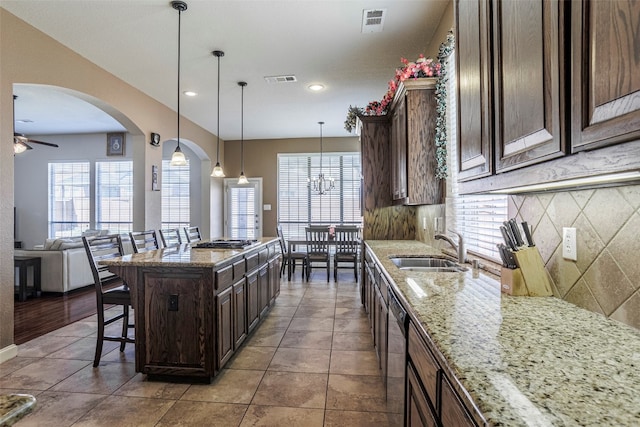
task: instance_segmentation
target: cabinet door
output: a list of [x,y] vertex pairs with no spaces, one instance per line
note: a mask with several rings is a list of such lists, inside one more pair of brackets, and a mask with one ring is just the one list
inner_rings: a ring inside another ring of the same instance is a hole
[[407,389],[405,411],[406,425],[410,427],[437,427],[438,425],[427,400],[425,394],[421,388],[419,381],[411,364],[407,365],[407,374],[406,385]]
[[458,128],[457,132],[458,142],[458,178],[462,181],[491,175],[493,166],[492,137],[492,114],[490,68],[491,64],[489,44],[490,34],[488,0],[456,0],[454,4],[456,12],[456,56],[458,97],[457,98]]
[[618,143],[640,138],[640,38],[638,32],[640,9],[640,2],[623,0],[595,1],[582,0],[571,2],[572,44],[572,86],[571,90],[572,108],[572,148],[574,152]]
[[258,297],[259,293],[258,282],[258,272],[256,271],[246,276],[246,287],[247,309],[247,318],[248,332],[251,332],[257,325],[259,318],[259,302]]
[[493,2],[493,44],[494,72],[495,142],[497,153],[496,173],[506,171],[564,155],[566,112],[562,101],[563,96],[564,48],[564,29],[561,18],[565,4],[556,0],[519,0]]
[[218,370],[221,369],[233,353],[234,336],[233,313],[233,288],[231,286],[217,295],[216,300],[217,322],[217,352]]
[[279,257],[273,258],[269,261],[269,278],[270,300],[269,304],[273,304],[277,295],[279,294],[280,288],[280,278],[279,274],[280,266],[280,258]]
[[246,283],[244,279],[233,285],[233,304],[234,336],[233,334],[234,342],[234,349],[238,349],[246,337],[247,331],[247,323],[246,308],[247,304],[246,297]]
[[387,364],[388,350],[387,346],[388,314],[388,310],[387,305],[379,291],[378,294],[378,307],[377,328],[377,343],[380,365],[383,380],[386,384],[387,374]]
[[258,279],[258,288],[259,304],[260,318],[264,315],[269,306],[270,298],[270,291],[268,271],[268,267],[265,265],[259,270]]
[[407,118],[405,97],[401,97],[392,115],[391,136],[391,175],[392,200],[400,200],[407,197]]
[[451,386],[448,380],[443,375],[441,386],[441,421],[442,427],[473,427],[475,424],[458,398],[456,393]]

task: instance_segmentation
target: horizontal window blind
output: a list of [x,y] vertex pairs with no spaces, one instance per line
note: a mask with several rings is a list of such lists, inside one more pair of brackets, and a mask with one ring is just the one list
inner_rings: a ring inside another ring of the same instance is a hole
[[170,160],[162,160],[162,177],[161,184],[162,192],[161,201],[162,217],[161,219],[163,228],[181,228],[190,225],[190,172],[189,159],[186,166],[172,166]]
[[90,193],[90,162],[71,162],[69,163],[48,163],[49,182],[48,219],[48,233],[50,238],[56,238],[77,236],[90,227],[90,208],[91,204]]
[[96,228],[101,229],[108,230],[112,233],[124,233],[132,231],[133,215],[133,161],[109,161],[107,162],[96,162]]

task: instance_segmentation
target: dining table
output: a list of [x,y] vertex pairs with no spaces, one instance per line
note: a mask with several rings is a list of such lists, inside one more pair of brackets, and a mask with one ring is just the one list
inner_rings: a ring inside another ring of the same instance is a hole
[[[295,237],[288,239],[287,257],[288,275],[288,281],[291,281],[292,271],[292,251],[295,251],[296,246],[301,245],[306,247],[310,243],[305,237]],[[333,239],[335,238],[331,238],[325,242],[330,247],[335,246],[338,244],[345,244],[347,245],[355,243],[357,246],[361,245],[361,240],[352,241],[338,240]]]

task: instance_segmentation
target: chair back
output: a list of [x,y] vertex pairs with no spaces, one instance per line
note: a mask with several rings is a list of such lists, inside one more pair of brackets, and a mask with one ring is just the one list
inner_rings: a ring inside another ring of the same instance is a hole
[[160,234],[163,245],[165,248],[176,247],[181,245],[182,241],[180,234],[179,228],[174,228],[172,229],[168,229],[160,230]]
[[335,240],[336,254],[352,255],[357,254],[360,243],[360,229],[356,226],[335,226]]
[[85,236],[82,237],[83,244],[89,261],[99,301],[103,292],[102,287],[103,282],[114,278],[112,274],[106,279],[104,279],[102,274],[109,271],[107,266],[98,264],[101,261],[111,259],[123,256],[124,254],[121,238],[119,234],[112,234],[89,239]]
[[148,231],[130,232],[129,234],[134,253],[143,253],[148,251],[155,250],[159,249],[159,245],[157,237],[155,230],[146,230]]
[[280,246],[281,251],[282,255],[287,253],[287,247],[286,242],[284,238],[282,227],[280,224],[277,224],[276,229],[276,234],[278,238]]
[[200,241],[201,239],[201,235],[199,229],[199,227],[195,226],[191,226],[193,227],[184,227],[184,232],[188,243]]
[[311,226],[305,228],[306,239],[307,243],[307,254],[323,254],[328,253],[329,230],[327,226]]

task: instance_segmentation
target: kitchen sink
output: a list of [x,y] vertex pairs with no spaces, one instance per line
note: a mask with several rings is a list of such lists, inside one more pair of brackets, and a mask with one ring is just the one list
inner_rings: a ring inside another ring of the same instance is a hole
[[389,259],[401,270],[431,272],[463,272],[468,270],[467,268],[460,265],[454,261],[448,259],[436,257],[394,257]]

